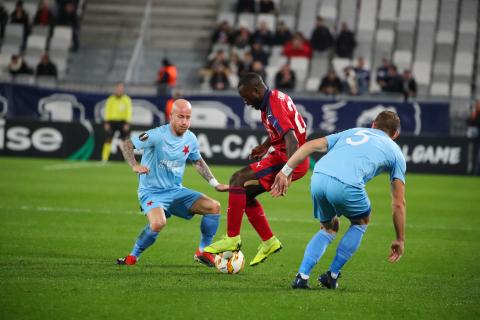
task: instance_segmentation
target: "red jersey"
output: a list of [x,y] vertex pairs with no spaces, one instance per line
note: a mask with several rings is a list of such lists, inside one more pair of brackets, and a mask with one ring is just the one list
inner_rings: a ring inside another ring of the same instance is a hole
[[287,95],[280,91],[268,89],[266,92],[262,102],[261,111],[261,116],[262,122],[267,131],[270,138],[271,145],[279,152],[286,153],[286,147],[283,137],[288,130],[293,130],[300,146],[306,142],[306,125],[302,117],[298,112],[291,98]]

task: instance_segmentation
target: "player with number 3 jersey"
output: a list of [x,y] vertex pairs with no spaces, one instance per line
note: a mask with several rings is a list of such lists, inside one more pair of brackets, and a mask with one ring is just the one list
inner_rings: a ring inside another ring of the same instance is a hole
[[[252,150],[250,158],[257,161],[233,174],[230,180],[230,185],[227,216],[227,236],[205,248],[205,252],[216,253],[227,251],[239,250],[241,245],[240,233],[242,218],[244,212],[262,240],[258,253],[249,264],[253,266],[263,262],[268,256],[282,248],[280,241],[274,236],[262,207],[256,198],[260,194],[270,189],[276,175],[297,149],[306,142],[306,126],[302,117],[298,112],[291,98],[282,92],[269,89],[258,74],[249,73],[240,80],[238,90],[246,105],[261,111],[261,118],[264,126],[268,133],[267,140]],[[309,168],[309,159],[305,159],[297,167],[292,175],[291,180],[298,180],[306,174]]]
[[277,176],[271,190],[272,196],[276,197],[285,194],[288,188],[288,179],[294,168],[313,152],[328,152],[316,164],[311,180],[311,193],[313,204],[314,217],[321,221],[321,229],[311,240],[305,250],[304,257],[292,286],[296,289],[308,289],[308,280],[311,271],[335,237],[339,227],[338,217],[342,215],[349,219],[351,224],[338,245],[336,255],[331,264],[329,270],[319,277],[320,284],[330,289],[336,289],[338,285],[337,279],[343,266],[357,250],[368,225],[371,208],[365,186],[367,182],[382,172],[388,172],[390,176],[393,221],[396,233],[396,239],[392,241],[389,262],[397,262],[404,253],[404,234],[406,212],[405,203],[405,183],[406,161],[398,145],[393,141],[399,134],[400,120],[397,114],[391,111],[383,111],[376,117],[371,128],[355,128],[310,141],[303,146],[290,158],[285,166]]

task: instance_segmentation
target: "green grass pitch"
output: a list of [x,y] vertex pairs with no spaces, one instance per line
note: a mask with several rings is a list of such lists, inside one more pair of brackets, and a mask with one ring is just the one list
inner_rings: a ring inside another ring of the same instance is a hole
[[[248,267],[239,275],[224,275],[193,262],[193,255],[199,239],[199,217],[186,221],[176,218],[170,219],[156,242],[134,267],[115,266],[115,259],[128,253],[146,220],[138,211],[136,196],[137,178],[124,163],[114,163],[103,166],[92,162],[82,163],[48,160],[9,158],[0,158],[0,284],[0,319],[208,319],[215,318],[238,319],[461,319],[480,319],[480,179],[471,177],[423,175],[410,174],[407,178],[407,210],[406,253],[398,264],[391,264],[386,261],[394,234],[391,218],[388,175],[379,176],[367,186],[372,203],[372,220],[359,251],[344,268],[339,290],[331,291],[318,287],[316,277],[327,269],[334,254],[334,249],[349,223],[342,217],[340,234],[313,271],[310,291],[293,291],[290,286],[302,258],[305,246],[320,225],[311,216],[309,177],[293,184],[286,198],[273,199],[267,194],[260,197],[274,231],[284,245],[284,249],[257,267]],[[228,194],[216,193],[189,165],[184,180],[185,186],[201,191],[219,200],[225,209]],[[260,240],[245,217],[242,230],[243,248],[247,263],[254,255]],[[224,183],[237,168],[211,166],[218,180]],[[225,217],[222,209],[222,220],[217,237],[225,232]]]

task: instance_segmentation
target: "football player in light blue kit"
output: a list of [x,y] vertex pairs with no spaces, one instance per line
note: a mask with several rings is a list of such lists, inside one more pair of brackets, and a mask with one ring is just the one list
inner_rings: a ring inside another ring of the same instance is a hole
[[404,231],[406,214],[405,201],[405,183],[406,161],[398,145],[393,140],[399,135],[400,120],[395,112],[383,111],[376,117],[371,128],[355,128],[308,142],[297,150],[277,176],[271,192],[272,196],[277,197],[286,194],[291,172],[304,159],[314,152],[328,152],[316,163],[311,180],[311,193],[314,206],[314,216],[321,222],[321,229],[307,245],[301,265],[292,286],[296,289],[307,289],[310,272],[324,253],[327,247],[333,240],[339,228],[339,216],[343,215],[350,220],[351,224],[338,245],[336,255],[328,271],[319,277],[320,284],[330,289],[335,289],[338,285],[337,281],[342,267],[357,250],[368,225],[371,208],[369,199],[365,189],[365,183],[384,171],[390,173],[393,221],[397,238],[392,242],[389,262],[397,262],[404,253]]
[[[200,244],[194,256],[194,260],[209,266],[214,266],[214,255],[202,251],[204,247],[209,246],[218,228],[220,208],[219,202],[205,195],[182,186],[182,182],[186,161],[190,160],[201,176],[218,191],[228,191],[228,185],[220,184],[214,177],[205,161],[201,157],[196,136],[190,131],[191,105],[187,100],[179,99],[174,102],[169,124],[152,129],[124,142],[122,146],[122,152],[126,161],[139,176],[138,196],[142,211],[147,217],[149,221],[138,237],[130,254],[117,260],[117,264],[132,265],[136,263],[141,253],[155,242],[159,232],[166,224],[167,218],[173,215],[186,219],[191,219],[195,213],[202,215]],[[133,148],[145,150],[139,165],[134,156]]]

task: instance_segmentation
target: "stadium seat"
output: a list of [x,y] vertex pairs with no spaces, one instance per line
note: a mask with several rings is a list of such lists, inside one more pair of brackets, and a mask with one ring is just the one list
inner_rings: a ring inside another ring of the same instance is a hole
[[467,98],[467,99],[471,97],[471,87],[470,83],[454,83],[452,86],[451,93],[452,97],[459,98]]
[[257,15],[256,24],[257,28],[261,22],[264,21],[267,25],[269,30],[273,32],[275,31],[276,25],[276,19],[275,15],[271,14],[259,14]]
[[315,78],[311,77],[307,79],[305,86],[305,90],[309,92],[318,92],[319,86],[321,81],[320,78]]
[[300,4],[296,30],[301,32],[305,38],[310,38],[312,32],[314,28],[317,15],[317,10],[318,0],[300,0]]

